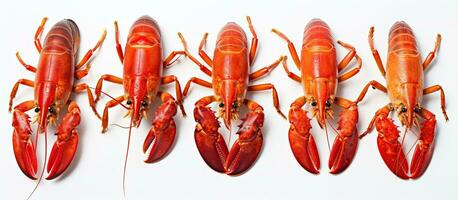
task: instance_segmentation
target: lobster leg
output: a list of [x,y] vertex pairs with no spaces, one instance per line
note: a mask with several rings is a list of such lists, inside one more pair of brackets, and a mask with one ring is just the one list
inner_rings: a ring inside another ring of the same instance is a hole
[[126,98],[123,94],[122,96],[116,97],[118,98],[113,99],[106,103],[103,114],[102,119],[102,133],[105,133],[107,131],[108,123],[108,117],[109,117],[108,113],[108,109],[116,106],[120,104],[127,99]]
[[337,41],[338,44],[349,50],[349,51],[343,59],[339,62],[338,67],[338,72],[340,72],[346,68],[350,62],[355,56],[356,55],[356,51],[354,47],[349,44],[343,42],[339,40],[340,41]]
[[248,86],[247,90],[250,91],[260,91],[272,89],[272,93],[273,101],[274,106],[278,114],[280,114],[285,120],[286,118],[286,117],[282,112],[280,108],[279,100],[277,91],[276,90],[273,84],[267,83],[268,84],[264,84]]
[[283,58],[283,56],[270,65],[262,68],[254,72],[249,75],[249,81],[252,81],[262,77],[273,70],[274,69],[282,62]]
[[15,84],[13,87],[12,91],[11,91],[9,103],[9,109],[8,107],[9,112],[11,112],[12,104],[13,104],[13,100],[15,97],[17,93],[17,91],[19,87],[19,85],[29,86],[30,87],[34,87],[34,82],[30,80],[26,79],[19,79]]
[[248,16],[246,16],[247,22],[249,26],[250,31],[253,37],[251,42],[251,46],[249,56],[249,63],[251,67],[253,63],[254,62],[257,50],[258,44],[258,38],[256,33],[252,24],[251,18]]
[[385,77],[386,72],[379,54],[378,50],[374,47],[373,36],[374,31],[374,27],[371,27],[369,31],[368,39],[369,45],[371,49],[372,53],[377,65],[379,70],[383,77]]
[[192,77],[187,83],[183,92],[183,95],[186,96],[187,96],[191,83],[194,83],[204,87],[212,89],[210,88],[212,88],[212,84],[206,81],[196,77]]
[[177,98],[177,102],[179,106],[183,116],[186,116],[185,110],[183,106],[183,96],[180,84],[176,76],[173,75],[170,75],[162,77],[161,83],[164,84],[168,84],[174,82],[175,84],[175,89]]
[[75,72],[75,76],[74,74],[75,79],[79,80],[83,78],[88,75],[88,73],[91,68],[91,66],[89,62],[86,66],[86,68],[77,70]]
[[357,104],[362,101],[367,93],[368,90],[370,86],[374,89],[377,89],[382,92],[387,93],[387,88],[380,83],[374,80],[373,80],[368,83],[367,83],[363,89],[360,93],[356,101],[354,102]]
[[119,33],[118,22],[116,21],[114,22],[115,36],[116,47],[117,53],[121,63],[123,63],[124,59],[124,55],[123,50],[119,41]]
[[36,67],[26,64],[21,57],[19,53],[20,52],[16,52],[16,56],[21,65],[22,65],[29,71],[35,73],[37,69],[36,68]]
[[105,29],[102,35],[95,46],[91,49],[87,51],[87,52],[80,62],[76,65],[76,69],[78,69],[82,67],[84,65],[89,61],[93,54],[103,43],[106,37],[107,32]]
[[350,101],[342,98],[336,97],[335,100],[336,105],[341,106],[344,110],[339,114],[338,129],[337,127],[338,133],[334,141],[333,147],[332,147],[328,164],[330,171],[330,173],[335,174],[339,173],[345,170],[351,163],[355,155],[358,143],[357,123],[358,121],[358,109],[356,103]]
[[362,66],[362,62],[361,58],[357,55],[354,47],[348,44],[338,41],[338,45],[339,44],[346,48],[350,50],[350,51],[339,64],[338,68],[339,72],[345,68],[353,58],[354,57],[355,57],[357,62],[356,67],[349,71],[339,76],[338,79],[339,82],[342,82],[349,79],[357,74],[360,70]]
[[427,70],[429,67],[431,63],[435,57],[435,55],[439,48],[441,41],[441,36],[442,35],[438,34],[436,40],[434,50],[430,52],[426,58],[423,63],[423,71]]
[[410,168],[411,178],[415,179],[420,177],[424,173],[428,166],[431,160],[434,148],[435,128],[436,122],[435,115],[429,111],[421,107],[419,114],[425,120],[422,124],[418,143],[416,146],[412,159]]
[[50,180],[55,178],[62,174],[68,167],[72,161],[76,152],[78,144],[78,134],[76,128],[80,122],[80,110],[78,106],[75,102],[71,102],[68,107],[68,113],[64,117],[56,132],[57,140],[54,144],[49,158],[49,162],[47,166],[48,177],[45,179]]
[[211,77],[212,77],[212,71],[206,66],[201,63],[191,54],[188,52],[186,42],[182,34],[179,31],[178,35],[180,38],[182,42],[185,47],[185,50],[186,56],[198,66],[199,66],[200,70],[206,74],[207,75]]
[[84,92],[86,92],[88,96],[89,104],[92,110],[96,116],[100,119],[102,119],[97,111],[93,95],[91,91],[89,86],[85,83],[80,83],[82,84],[79,84],[74,87],[74,91],[77,93]]
[[212,67],[213,60],[212,62],[212,60],[208,55],[203,49],[206,44],[207,36],[208,38],[208,33],[205,33],[203,37],[199,46],[199,54],[200,56],[205,62],[208,66]]
[[161,106],[156,110],[152,123],[152,127],[149,132],[144,142],[143,147],[143,151],[145,154],[152,144],[150,153],[148,154],[148,158],[144,161],[147,163],[151,163],[160,160],[170,149],[175,139],[176,132],[176,128],[175,123],[173,118],[176,114],[177,110],[177,104],[174,98],[169,94],[165,92],[159,92],[158,94],[163,102]]
[[289,78],[290,78],[295,81],[299,83],[301,83],[301,77],[299,75],[295,74],[292,71],[291,73],[287,64],[287,56],[284,56],[283,59],[282,63],[283,67]]
[[228,148],[226,144],[222,135],[218,131],[220,124],[214,113],[207,105],[215,101],[214,96],[208,96],[202,98],[196,102],[196,106],[194,110],[194,118],[197,123],[194,135],[197,147],[202,157],[209,167],[218,172],[222,173],[226,172],[225,164],[228,153]]
[[232,146],[225,163],[226,174],[231,175],[237,175],[243,173],[251,167],[258,157],[261,150],[263,141],[262,132],[261,128],[263,127],[264,120],[264,116],[263,109],[260,105],[250,100],[245,99],[244,102],[247,106],[250,111],[242,121],[244,121],[238,126],[240,127],[237,133],[239,137]]
[[96,86],[95,93],[96,96],[95,101],[96,103],[99,99],[101,94],[102,89],[103,81],[106,81],[114,83],[121,85],[123,84],[123,79],[113,75],[107,74],[103,75],[102,75],[98,81]]
[[448,120],[448,116],[445,109],[446,102],[445,101],[445,93],[441,86],[439,85],[435,85],[424,89],[423,92],[424,95],[430,94],[435,92],[440,91],[441,109],[444,116],[446,120]]
[[41,34],[43,31],[45,25],[48,18],[46,17],[44,17],[41,22],[41,23],[36,32],[34,38],[34,43],[36,48],[39,53],[41,53],[42,47],[42,45],[40,39]]
[[315,174],[319,174],[320,165],[320,161],[318,151],[313,136],[310,132],[311,127],[310,120],[307,116],[307,112],[301,108],[305,105],[306,101],[305,97],[300,97],[291,104],[289,113],[288,117],[291,124],[288,135],[291,149],[296,159],[303,168],[311,173]]
[[288,37],[278,30],[276,29],[272,29],[272,33],[273,32],[279,36],[281,38],[287,42],[289,51],[296,66],[300,71],[301,66],[301,62],[298,55],[293,43],[290,41]]
[[186,52],[184,51],[173,51],[173,52],[169,54],[163,62],[163,67],[166,68],[171,65],[177,61],[179,57],[177,58],[175,57],[183,55],[186,56]]
[[174,51],[168,56],[166,58],[163,62],[163,67],[165,68],[171,65],[176,61],[179,59],[174,59],[178,56],[186,56],[187,54],[187,46],[183,39],[179,33],[179,36],[184,47],[184,50],[180,51]]
[[35,107],[33,99],[22,103],[16,106],[13,113],[13,120],[12,126],[14,127],[13,136],[13,147],[15,155],[16,160],[20,168],[25,175],[31,179],[36,179],[37,167],[37,159],[35,153],[35,148],[32,142],[31,138],[32,130],[30,126],[30,118],[25,112]]

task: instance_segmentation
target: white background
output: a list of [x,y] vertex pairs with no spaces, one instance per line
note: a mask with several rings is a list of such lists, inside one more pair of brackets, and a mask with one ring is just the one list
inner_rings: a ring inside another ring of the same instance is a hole
[[[64,18],[72,18],[78,25],[81,32],[81,54],[94,45],[105,27],[109,32],[102,48],[93,62],[93,67],[88,76],[81,81],[94,86],[101,75],[107,73],[122,76],[122,68],[115,50],[113,20],[119,20],[121,41],[124,45],[130,25],[141,15],[148,14],[157,20],[162,30],[165,54],[182,47],[176,35],[178,31],[183,32],[194,55],[204,32],[209,32],[207,51],[211,56],[218,30],[227,22],[235,21],[248,32],[245,15],[250,15],[260,40],[259,51],[253,69],[258,69],[272,62],[283,54],[289,55],[286,44],[270,31],[273,26],[284,32],[299,48],[305,24],[313,18],[321,18],[329,24],[335,37],[355,46],[363,61],[363,68],[358,75],[340,85],[338,94],[351,99],[356,98],[363,85],[372,78],[385,83],[375,64],[367,43],[367,34],[370,26],[376,26],[375,43],[385,61],[389,27],[397,20],[406,20],[414,30],[423,58],[433,48],[436,34],[440,32],[444,38],[436,60],[425,74],[425,86],[441,84],[446,91],[450,121],[446,123],[439,109],[439,93],[425,97],[424,106],[437,114],[437,138],[434,156],[426,173],[418,180],[403,181],[392,174],[384,164],[377,150],[375,132],[361,140],[357,154],[351,166],[343,173],[336,176],[328,173],[327,162],[329,154],[324,133],[318,129],[315,120],[313,131],[318,144],[322,165],[320,175],[312,175],[301,168],[292,155],[287,138],[289,123],[278,116],[272,106],[271,93],[266,91],[247,95],[264,105],[266,115],[264,148],[254,167],[242,176],[231,177],[212,171],[201,158],[194,143],[193,132],[195,123],[191,115],[184,119],[179,113],[176,118],[178,132],[175,146],[167,157],[158,163],[144,164],[141,146],[150,126],[150,121],[144,121],[139,129],[133,129],[127,177],[127,196],[131,199],[301,199],[309,198],[332,199],[402,199],[452,199],[458,195],[456,180],[458,176],[457,95],[456,86],[458,31],[456,27],[458,5],[453,1],[396,1],[374,2],[349,0],[332,2],[318,1],[227,1],[186,1],[182,2],[162,1],[68,1],[3,1],[0,6],[0,46],[1,63],[0,106],[1,133],[0,138],[0,196],[4,199],[25,199],[36,183],[23,175],[14,158],[11,142],[11,114],[7,112],[8,97],[13,84],[20,78],[34,79],[33,74],[27,71],[17,62],[14,53],[19,50],[24,60],[31,65],[37,65],[38,55],[33,44],[33,35],[43,16],[50,17],[44,33],[55,23]],[[76,95],[76,99],[82,110],[83,120],[79,128],[80,144],[76,157],[71,166],[62,177],[54,181],[43,181],[32,199],[122,199],[122,170],[127,138],[127,130],[111,126],[107,134],[101,135],[100,123],[90,110],[86,95]],[[301,86],[288,78],[280,66],[269,75],[255,83],[273,82],[278,90],[282,109],[287,114],[289,104],[302,93]],[[376,109],[388,103],[387,96],[377,91],[370,90],[366,100],[360,106],[360,117],[359,130],[365,128]],[[177,75],[183,87],[191,76],[211,80],[186,58],[164,73]],[[188,114],[192,115],[193,104],[200,97],[211,94],[211,90],[193,86],[185,104]],[[110,123],[128,124],[128,119],[121,118],[125,110],[117,108],[110,111]],[[33,89],[21,87],[14,104],[33,98]],[[122,94],[122,88],[106,82],[104,90],[115,96]],[[38,148],[40,166],[43,161],[43,136]],[[104,103],[110,99],[103,97],[97,108],[102,113]],[[340,60],[347,51],[339,46],[338,52]],[[165,86],[166,91],[173,92],[174,86]],[[298,73],[290,59],[289,65],[294,72]],[[406,149],[410,148],[411,143],[406,144]]]

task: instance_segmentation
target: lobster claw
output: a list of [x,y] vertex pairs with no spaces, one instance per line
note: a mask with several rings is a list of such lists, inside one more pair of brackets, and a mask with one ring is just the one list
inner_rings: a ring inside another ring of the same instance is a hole
[[340,114],[338,125],[338,134],[335,139],[330,155],[328,164],[331,174],[337,174],[345,170],[351,163],[355,155],[358,143],[358,138],[357,129],[356,125],[358,121],[358,112],[357,107],[358,106],[354,105],[349,108],[342,111]]
[[424,121],[421,128],[420,136],[418,144],[416,146],[412,159],[410,169],[411,174],[411,178],[415,179],[420,177],[425,171],[429,164],[431,160],[434,148],[435,129],[436,121],[434,115],[432,115],[429,120]]
[[32,131],[30,126],[30,122],[29,118],[30,118],[27,114],[19,110],[15,110],[13,114],[13,122],[12,124],[14,128],[13,137],[13,147],[16,160],[20,168],[25,175],[31,179],[36,179],[35,174],[36,176],[37,170],[37,159],[35,153],[35,148],[30,138]]
[[388,119],[386,114],[381,114],[376,120],[376,128],[379,133],[377,139],[377,143],[379,151],[385,163],[392,172],[399,177],[403,179],[408,179],[408,164],[400,142],[398,141],[399,135],[399,131],[391,119]]
[[225,166],[226,170],[226,174],[231,175],[237,175],[242,173],[249,169],[257,159],[262,147],[263,140],[261,128],[263,127],[264,118],[264,114],[261,110],[248,113],[246,117],[243,121],[237,133],[239,137],[235,142],[232,147],[227,158]]
[[143,151],[145,154],[152,144],[151,150],[145,162],[150,163],[157,161],[164,157],[170,149],[174,142],[176,134],[176,127],[175,122],[173,118],[177,112],[177,105],[174,99],[170,99],[165,102],[156,110],[150,131],[145,139],[143,146]]
[[78,134],[76,128],[80,122],[80,111],[76,104],[71,104],[69,107],[69,112],[64,117],[56,132],[57,140],[54,144],[49,158],[49,162],[47,166],[48,177],[45,179],[50,180],[55,178],[62,174],[68,167],[72,161],[76,152],[78,144]]
[[310,132],[311,127],[310,120],[307,116],[307,112],[301,108],[296,108],[294,107],[290,109],[288,118],[291,124],[289,131],[289,140],[292,151],[296,159],[303,168],[311,173],[315,174],[319,174],[320,165],[320,161],[316,145],[313,136]]
[[228,148],[222,136],[218,131],[220,126],[219,122],[215,116],[214,112],[208,107],[197,105],[194,110],[194,118],[197,123],[194,136],[195,138],[196,144],[200,154],[209,167],[218,172],[222,173],[226,172],[225,166],[226,160],[228,153]]

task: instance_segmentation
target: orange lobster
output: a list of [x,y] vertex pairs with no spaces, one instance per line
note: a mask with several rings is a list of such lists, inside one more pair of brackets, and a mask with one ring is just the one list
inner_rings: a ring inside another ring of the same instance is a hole
[[[120,60],[124,67],[123,78],[108,74],[103,75],[98,81],[95,91],[96,95],[96,102],[98,101],[102,91],[102,82],[106,81],[118,84],[123,85],[125,94],[111,100],[105,106],[102,118],[102,132],[106,132],[108,125],[108,109],[120,105],[126,108],[128,112],[126,116],[131,116],[126,157],[126,163],[130,142],[131,130],[132,126],[138,127],[143,117],[147,118],[147,113],[153,100],[159,97],[163,103],[156,111],[152,120],[152,126],[143,144],[143,151],[145,152],[151,149],[145,162],[150,163],[157,161],[164,157],[170,149],[175,139],[176,131],[176,126],[173,118],[177,112],[177,105],[180,106],[183,115],[185,116],[185,112],[182,105],[183,101],[180,84],[176,76],[172,75],[163,76],[163,69],[173,63],[178,55],[185,55],[184,51],[175,51],[163,60],[162,53],[162,47],[160,30],[155,20],[148,16],[143,16],[134,22],[129,33],[124,54],[119,41],[119,33],[117,21],[114,23],[115,27],[115,36],[117,52]],[[176,94],[178,100],[175,100],[171,94],[159,90],[160,85],[175,83]],[[123,105],[124,100],[129,107]],[[125,167],[124,169],[124,179],[125,177]]]
[[[250,168],[257,158],[261,149],[263,140],[261,127],[263,127],[264,119],[264,115],[262,106],[251,100],[245,99],[246,91],[253,91],[272,90],[274,106],[281,116],[285,117],[280,110],[277,92],[274,86],[270,83],[257,85],[248,86],[248,83],[263,76],[271,71],[281,62],[281,58],[269,66],[263,68],[252,73],[249,73],[251,64],[253,64],[256,53],[258,41],[257,37],[249,17],[247,17],[248,24],[253,37],[250,50],[248,50],[248,42],[245,33],[241,27],[235,23],[231,22],[226,24],[221,30],[218,36],[214,53],[213,59],[210,58],[203,49],[208,33],[205,34],[199,47],[199,54],[206,64],[210,66],[212,70],[209,69],[186,51],[188,57],[199,66],[202,71],[213,79],[211,83],[196,77],[191,78],[186,85],[183,94],[187,96],[191,82],[207,88],[213,88],[214,95],[203,97],[195,103],[194,116],[197,123],[195,131],[195,139],[197,147],[204,160],[213,170],[230,175],[235,175],[243,173]],[[249,112],[243,120],[237,133],[239,136],[229,151],[227,146],[223,137],[218,131],[220,124],[214,113],[208,105],[214,102],[218,102],[219,108],[219,114],[224,120],[225,125],[227,129],[231,129],[231,122],[238,118],[239,109],[243,105],[248,106]]]
[[[301,59],[298,58],[297,52],[292,42],[282,33],[275,29],[271,30],[286,41],[293,60],[297,67],[301,72],[301,76],[295,74],[289,71],[286,61],[286,56],[283,61],[283,65],[286,72],[291,79],[303,85],[305,95],[295,100],[290,106],[289,119],[291,126],[289,132],[289,139],[292,151],[296,159],[302,167],[311,173],[318,174],[320,167],[320,161],[316,145],[313,136],[310,132],[311,127],[310,120],[306,112],[302,107],[306,104],[310,104],[313,117],[317,116],[317,121],[320,127],[325,129],[327,135],[327,117],[333,117],[333,112],[332,105],[335,104],[344,109],[340,114],[340,118],[338,123],[337,134],[330,154],[329,163],[330,173],[336,174],[341,172],[349,166],[355,155],[358,141],[357,128],[358,117],[357,102],[353,102],[344,98],[335,96],[338,83],[347,80],[357,74],[361,67],[362,63],[354,48],[350,45],[340,41],[336,42],[350,51],[339,64],[337,63],[336,52],[333,39],[328,25],[320,19],[313,19],[307,25],[304,31],[303,41],[301,55]],[[354,57],[358,65],[353,69],[339,76],[338,73],[345,69]]]
[[[435,92],[440,91],[441,97],[441,108],[446,120],[449,120],[445,110],[445,93],[440,85],[436,85],[423,89],[424,72],[430,65],[439,47],[441,40],[441,34],[437,35],[434,51],[433,49],[422,64],[420,53],[418,51],[416,40],[412,30],[407,23],[401,21],[394,24],[391,28],[389,35],[389,45],[386,72],[378,52],[375,48],[373,42],[373,37],[374,27],[370,28],[368,40],[373,55],[380,71],[387,81],[387,87],[374,80],[367,84],[359,98],[362,99],[370,86],[383,92],[388,94],[391,102],[377,111],[366,131],[360,137],[362,138],[371,131],[374,125],[379,133],[377,141],[379,151],[385,163],[392,172],[402,179],[419,178],[425,171],[431,160],[434,147],[435,129],[436,122],[435,115],[421,106],[422,96]],[[410,176],[407,160],[402,148],[405,136],[405,133],[414,125],[420,128],[420,133],[410,166]],[[401,144],[398,140],[400,133],[393,121],[388,116],[392,110],[396,112],[402,125],[406,127]],[[419,118],[425,119],[420,127]]]
[[68,104],[67,112],[57,129],[57,140],[54,144],[49,158],[49,162],[47,168],[48,175],[46,179],[50,180],[55,178],[62,174],[69,166],[76,152],[78,143],[78,133],[76,129],[80,122],[80,110],[78,106],[75,102],[70,100],[71,92],[87,92],[88,94],[90,105],[95,113],[95,107],[90,88],[84,83],[74,85],[74,79],[78,80],[86,76],[90,68],[89,63],[83,70],[82,68],[90,59],[95,51],[102,45],[106,35],[106,30],[94,48],[89,50],[80,62],[77,63],[77,54],[79,47],[80,39],[80,35],[78,27],[75,22],[69,19],[64,19],[53,26],[45,38],[44,45],[41,44],[40,37],[43,31],[47,18],[43,18],[42,22],[35,34],[35,45],[40,55],[38,67],[34,67],[25,63],[21,58],[18,52],[16,55],[20,63],[29,71],[36,73],[36,77],[35,81],[24,79],[17,81],[12,90],[9,105],[9,110],[11,111],[13,100],[16,95],[19,85],[22,85],[34,88],[34,100],[25,101],[14,107],[13,118],[13,146],[16,159],[19,166],[25,175],[32,179],[36,179],[37,167],[37,159],[35,154],[36,150],[31,138],[32,132],[29,117],[25,112],[35,108],[36,116],[35,121],[38,122],[38,129],[35,144],[36,145],[39,133],[44,133],[45,139],[45,156],[47,153],[47,138],[46,131],[48,123],[55,124],[61,110]]

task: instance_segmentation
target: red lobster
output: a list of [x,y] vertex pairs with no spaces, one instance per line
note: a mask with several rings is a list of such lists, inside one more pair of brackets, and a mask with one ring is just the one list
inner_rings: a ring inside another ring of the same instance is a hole
[[[180,106],[183,115],[185,115],[180,84],[176,76],[172,75],[163,76],[163,69],[173,63],[177,55],[185,55],[184,51],[173,51],[164,61],[162,57],[162,47],[160,30],[155,20],[148,16],[143,16],[134,22],[129,33],[124,54],[119,41],[119,33],[117,21],[114,23],[115,27],[115,34],[116,46],[119,58],[124,67],[123,78],[108,74],[103,75],[98,81],[95,91],[96,95],[96,102],[98,101],[102,91],[102,85],[103,81],[107,81],[118,84],[123,85],[125,94],[111,100],[105,106],[102,118],[102,132],[106,132],[108,125],[108,109],[120,105],[129,110],[126,116],[131,116],[125,165],[126,166],[132,126],[138,127],[143,117],[147,118],[147,113],[153,100],[159,97],[163,103],[156,111],[152,120],[152,126],[144,142],[143,147],[144,152],[151,148],[148,156],[145,162],[150,163],[157,161],[164,157],[171,147],[175,139],[176,131],[176,126],[173,118],[177,112],[177,105]],[[169,93],[158,90],[161,85],[167,84],[175,82],[176,89],[177,101]],[[129,107],[123,105],[124,100]],[[125,167],[123,180],[125,179]]]
[[[357,74],[361,67],[362,63],[354,48],[350,45],[339,41],[336,42],[350,51],[339,64],[336,60],[336,51],[330,29],[326,23],[319,19],[313,19],[307,25],[304,32],[301,55],[300,60],[292,42],[282,33],[275,29],[271,30],[286,41],[293,60],[297,67],[301,72],[301,76],[295,74],[289,71],[286,61],[286,56],[283,60],[283,65],[286,72],[291,79],[303,85],[305,95],[295,100],[290,106],[289,119],[291,126],[289,132],[289,139],[291,148],[296,159],[302,167],[311,173],[318,174],[320,167],[320,161],[316,145],[313,136],[310,132],[311,127],[310,120],[306,112],[302,107],[306,104],[310,104],[313,117],[317,116],[317,121],[321,128],[325,129],[327,134],[326,122],[328,117],[333,117],[333,112],[332,105],[335,104],[344,109],[340,114],[337,131],[339,132],[336,137],[330,155],[329,162],[330,173],[336,174],[341,172],[349,166],[354,157],[357,147],[358,138],[357,131],[358,114],[357,103],[335,95],[338,83],[347,80]],[[338,76],[339,72],[345,69],[354,57],[357,61],[357,66],[352,70]]]
[[[370,86],[383,92],[388,94],[391,102],[377,111],[366,131],[360,137],[362,138],[371,131],[374,125],[379,133],[377,141],[379,151],[385,163],[392,172],[402,179],[419,178],[426,170],[431,160],[434,147],[435,129],[436,122],[435,115],[421,106],[422,96],[440,91],[441,103],[441,108],[446,120],[449,120],[445,110],[445,95],[444,91],[440,85],[436,85],[423,89],[424,72],[430,65],[433,60],[441,42],[441,34],[437,35],[434,50],[430,52],[426,59],[422,62],[420,53],[418,51],[416,40],[412,30],[407,23],[401,21],[394,24],[391,28],[389,35],[389,45],[386,72],[378,52],[375,48],[373,42],[373,37],[374,27],[370,28],[368,40],[374,57],[380,72],[387,82],[387,87],[374,80],[367,84],[359,99],[362,99]],[[410,166],[410,176],[406,157],[403,151],[403,144],[406,132],[414,125],[420,128],[420,133]],[[405,126],[405,132],[401,143],[398,141],[400,133],[393,121],[388,116],[392,110],[396,112],[402,125]],[[420,127],[419,118],[425,119]]]
[[79,30],[75,22],[69,19],[64,19],[53,26],[45,38],[44,45],[41,44],[40,37],[47,19],[44,17],[35,35],[35,45],[40,55],[38,67],[34,67],[25,63],[21,58],[18,52],[16,55],[20,63],[29,71],[36,73],[35,81],[24,79],[17,81],[13,88],[10,96],[9,109],[11,112],[12,102],[17,92],[19,85],[22,85],[34,88],[34,100],[25,101],[14,107],[13,118],[13,146],[16,159],[19,166],[25,175],[32,179],[36,179],[37,167],[37,161],[34,144],[31,139],[32,131],[30,124],[29,115],[24,113],[34,108],[37,114],[38,130],[35,145],[37,141],[39,133],[45,133],[45,156],[47,153],[47,138],[46,131],[48,123],[55,124],[61,109],[68,104],[67,112],[57,129],[57,140],[54,144],[49,158],[49,162],[47,166],[48,177],[46,179],[50,180],[55,178],[62,174],[69,166],[76,152],[78,143],[78,133],[76,129],[80,122],[80,110],[78,106],[75,102],[70,100],[71,92],[88,92],[90,105],[95,113],[95,107],[89,87],[84,83],[74,85],[74,79],[80,79],[86,76],[90,68],[89,63],[83,70],[82,68],[90,59],[95,51],[102,45],[106,35],[106,30],[94,48],[89,50],[80,62],[76,63],[80,40],[80,35]]
[[[204,160],[213,170],[230,175],[236,175],[244,172],[250,168],[257,158],[261,149],[263,140],[261,127],[262,128],[264,121],[264,115],[262,106],[251,100],[245,99],[246,91],[253,91],[272,90],[274,106],[277,111],[281,116],[285,117],[280,110],[277,92],[274,86],[270,83],[257,85],[248,86],[248,83],[263,76],[271,71],[281,62],[281,58],[269,66],[265,67],[250,74],[250,66],[253,64],[256,53],[258,41],[257,37],[249,17],[247,17],[248,24],[253,37],[250,50],[248,50],[248,44],[246,35],[242,28],[235,23],[231,22],[226,24],[221,30],[218,36],[214,53],[213,59],[210,58],[203,49],[208,33],[205,34],[199,47],[199,54],[206,64],[210,66],[212,70],[208,69],[205,65],[201,64],[197,59],[188,53],[187,56],[200,67],[202,71],[213,79],[211,83],[196,77],[191,78],[187,83],[183,93],[186,97],[191,83],[194,83],[214,90],[214,95],[203,97],[195,103],[194,116],[196,122],[195,137],[196,144],[199,151]],[[218,131],[220,124],[214,113],[208,105],[214,102],[218,102],[220,115],[224,120],[225,125],[227,129],[231,129],[231,121],[237,119],[239,110],[243,104],[247,106],[250,111],[242,121],[240,128],[237,132],[239,136],[229,151],[227,146],[223,137]]]

